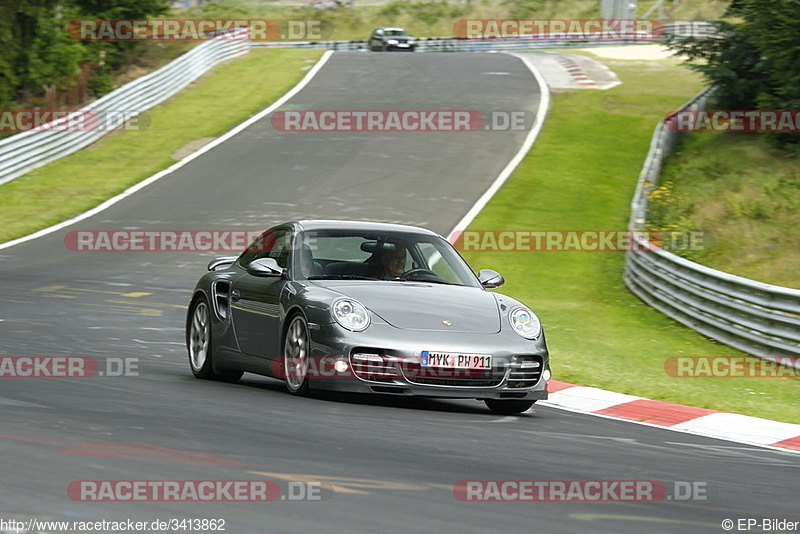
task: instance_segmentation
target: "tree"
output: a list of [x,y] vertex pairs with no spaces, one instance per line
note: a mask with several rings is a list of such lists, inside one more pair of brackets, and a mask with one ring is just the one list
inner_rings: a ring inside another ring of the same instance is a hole
[[53,31],[57,31],[50,22],[54,18],[56,0],[5,0],[0,6],[0,43],[4,52],[0,61],[3,83],[0,94],[13,99],[29,96],[38,89],[33,72],[38,55],[42,49],[37,44],[38,39],[51,37]]
[[[672,36],[669,41],[669,46],[687,57],[691,63],[691,67],[701,73],[717,89],[715,94],[720,107],[735,110],[800,110],[800,42],[797,38],[800,33],[800,0],[734,0],[726,13],[727,20],[716,22],[717,36],[710,38],[687,38]],[[800,145],[800,134],[796,133],[768,134],[780,145]]]
[[167,13],[170,5],[170,0],[1,0],[0,5],[0,100],[1,109],[8,109],[20,101],[30,103],[33,98],[40,96],[49,88],[66,89],[73,82],[81,64],[98,59],[100,51],[105,51],[105,71],[98,74],[108,74],[108,70],[120,67],[140,43],[124,42],[84,42],[72,39],[66,32],[66,25],[71,20],[80,18],[97,19],[142,19]]
[[[70,0],[76,11],[76,18],[85,19],[102,19],[106,20],[123,19],[145,19],[165,14],[170,10],[171,0]],[[118,68],[124,64],[142,43],[138,41],[91,41],[86,43],[89,55],[94,58],[98,57],[101,52],[105,52],[105,62],[102,71],[108,72]]]
[[[800,110],[800,43],[797,38],[800,34],[800,0],[750,0],[745,2],[737,2],[737,8],[744,19],[743,28],[751,37],[767,67],[764,73],[764,84],[757,98],[757,109],[768,110]],[[780,133],[771,135],[779,144],[800,146],[800,133]]]

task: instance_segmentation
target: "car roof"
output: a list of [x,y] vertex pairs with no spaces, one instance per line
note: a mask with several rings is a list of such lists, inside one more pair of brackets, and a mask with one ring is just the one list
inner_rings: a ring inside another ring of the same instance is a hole
[[358,231],[362,230],[373,231],[402,232],[422,233],[428,235],[440,236],[435,232],[424,228],[400,224],[366,221],[338,220],[332,220],[316,219],[314,220],[305,220],[291,221],[285,224],[298,226],[298,230],[354,230]]
[[406,31],[404,28],[400,27],[378,27],[380,28],[376,28],[376,30],[397,30],[405,32]]

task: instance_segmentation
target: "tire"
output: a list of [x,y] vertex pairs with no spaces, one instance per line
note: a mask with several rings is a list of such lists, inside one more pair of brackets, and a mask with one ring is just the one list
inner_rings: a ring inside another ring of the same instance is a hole
[[212,320],[210,307],[206,298],[202,296],[194,301],[187,321],[186,334],[186,340],[190,366],[191,371],[196,378],[234,382],[240,379],[243,373],[235,371],[220,373],[214,371],[213,362]]
[[490,399],[484,399],[485,403],[490,410],[496,413],[507,415],[512,415],[521,413],[526,411],[533,406],[536,400],[512,400]]
[[310,339],[308,325],[303,315],[297,314],[292,317],[286,330],[284,346],[284,381],[289,392],[296,395],[304,396],[308,394],[309,388],[309,380],[307,375],[308,367],[308,360],[310,353]]

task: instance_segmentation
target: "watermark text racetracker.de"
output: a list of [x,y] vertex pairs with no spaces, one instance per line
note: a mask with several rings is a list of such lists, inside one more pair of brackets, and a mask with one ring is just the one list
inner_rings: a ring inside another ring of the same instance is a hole
[[76,19],[67,23],[66,31],[71,38],[83,41],[180,41],[227,40],[272,41],[287,40],[313,40],[328,39],[332,36],[334,27],[330,21],[309,19],[295,20],[246,19]]
[[238,253],[263,234],[263,230],[87,230],[83,231],[70,231],[65,234],[64,243],[68,250],[76,252],[232,252]]
[[150,116],[145,113],[128,110],[100,110],[96,111],[80,110],[0,110],[0,132],[79,132],[123,130],[128,131],[141,131],[147,129],[151,123]]
[[497,251],[527,251],[536,252],[559,251],[593,251],[598,252],[652,250],[656,248],[672,251],[696,251],[705,249],[705,236],[703,232],[622,231],[610,230],[467,230],[456,232],[449,237],[456,250],[467,252],[472,251],[490,252]]
[[456,499],[467,502],[646,502],[669,501],[704,501],[708,499],[706,481],[678,481],[666,482],[654,480],[463,480],[456,483],[453,488],[453,494]]
[[320,501],[328,499],[334,495],[331,485],[321,481],[230,480],[77,480],[69,483],[67,493],[71,500],[85,502],[262,502],[285,501]]
[[740,356],[703,356],[699,357],[678,356],[668,358],[664,364],[664,369],[668,376],[679,378],[779,378],[800,377],[800,357],[787,356],[768,358],[760,358]]
[[532,112],[521,110],[483,112],[475,110],[287,110],[274,112],[270,117],[272,128],[284,132],[465,132],[488,131],[523,131],[534,122]]
[[506,362],[491,362],[491,354],[443,353],[431,353],[423,350],[420,355],[401,356],[362,352],[356,352],[349,357],[336,355],[299,357],[287,356],[273,360],[270,366],[271,374],[278,378],[348,378],[355,377],[368,379],[383,378],[443,378],[454,379],[475,378],[487,374],[502,375],[509,367],[536,374],[542,373],[546,381],[550,375],[548,370],[543,369],[542,362],[535,360],[524,360],[512,363]]
[[800,132],[800,110],[681,110],[668,113],[664,121],[666,128],[672,131],[684,133],[689,132],[736,132],[745,133],[762,132],[795,133]]
[[653,19],[462,19],[455,22],[453,28],[454,37],[462,39],[515,39],[524,38],[532,40],[562,41],[581,40],[604,41],[623,41],[627,40],[650,41],[657,41],[664,38],[664,22]]
[[139,376],[139,358],[127,358],[109,357],[101,360],[85,356],[0,356],[0,378],[88,378],[98,376],[102,377]]

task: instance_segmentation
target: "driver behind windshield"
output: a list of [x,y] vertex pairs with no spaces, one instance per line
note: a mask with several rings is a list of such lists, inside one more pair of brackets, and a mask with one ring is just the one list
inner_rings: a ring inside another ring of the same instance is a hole
[[405,246],[395,243],[384,243],[377,254],[378,257],[376,278],[387,280],[399,279],[406,270],[406,262],[407,252]]

